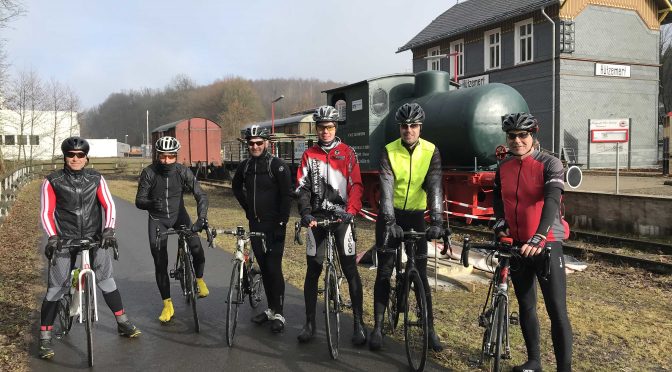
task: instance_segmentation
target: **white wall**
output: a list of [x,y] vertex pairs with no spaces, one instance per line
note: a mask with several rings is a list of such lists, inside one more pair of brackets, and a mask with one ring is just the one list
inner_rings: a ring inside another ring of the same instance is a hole
[[[58,111],[54,116],[54,111],[37,111],[31,118],[30,113],[22,119],[18,113],[10,110],[0,110],[0,132],[3,154],[5,159],[17,159],[21,148],[21,160],[25,157],[40,160],[50,160],[55,146],[55,156],[61,155],[60,146],[63,140],[71,136],[79,135],[79,125],[76,112]],[[22,132],[22,126],[24,136],[34,135],[38,137],[39,145],[18,146],[18,137]],[[15,145],[6,144],[7,135],[13,137]]]

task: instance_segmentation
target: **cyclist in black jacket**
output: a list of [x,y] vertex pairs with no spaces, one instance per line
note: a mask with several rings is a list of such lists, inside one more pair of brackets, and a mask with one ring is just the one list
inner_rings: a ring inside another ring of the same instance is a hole
[[[170,292],[170,285],[168,272],[167,237],[162,238],[158,247],[156,246],[156,227],[162,232],[174,227],[191,226],[192,232],[200,232],[207,224],[208,198],[189,168],[177,163],[177,153],[180,147],[179,141],[173,137],[166,136],[158,139],[155,146],[159,159],[143,170],[140,177],[135,201],[137,208],[149,211],[148,228],[150,249],[154,260],[156,280],[163,300],[163,309],[159,317],[160,321],[164,323],[170,321],[174,313]],[[200,298],[208,296],[209,291],[203,278],[205,259],[203,249],[198,235],[194,234],[188,241],[193,260],[199,294]],[[193,226],[184,205],[183,193],[192,192],[197,202],[197,209],[198,217]]]
[[260,267],[269,309],[253,317],[252,322],[259,324],[271,320],[271,330],[275,333],[283,332],[284,328],[283,306],[285,287],[282,265],[287,224],[289,216],[292,189],[290,172],[285,162],[267,152],[269,134],[267,129],[255,126],[246,129],[245,136],[250,157],[240,164],[232,181],[232,188],[235,196],[245,211],[249,224],[250,231],[265,233],[267,251],[263,252],[263,247],[259,238],[251,239],[252,247]]

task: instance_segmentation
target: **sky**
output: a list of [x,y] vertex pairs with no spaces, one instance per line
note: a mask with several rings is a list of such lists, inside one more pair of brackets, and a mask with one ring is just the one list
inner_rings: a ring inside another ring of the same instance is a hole
[[350,83],[385,74],[412,71],[410,51],[395,53],[444,11],[455,5],[456,0],[391,0],[326,2],[313,0],[250,0],[244,1],[208,0],[177,1],[171,0],[22,0],[28,14],[11,22],[9,28],[1,30],[0,38],[5,39],[11,72],[34,70],[45,80],[54,79],[73,88],[78,94],[85,109],[100,104],[112,93],[144,88],[164,88],[177,74],[185,74],[201,86],[222,78],[236,76],[251,79],[282,78],[312,78]]

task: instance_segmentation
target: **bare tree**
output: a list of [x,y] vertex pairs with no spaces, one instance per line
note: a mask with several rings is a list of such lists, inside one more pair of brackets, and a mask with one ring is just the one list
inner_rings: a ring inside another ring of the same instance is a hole
[[[81,107],[81,102],[79,97],[75,91],[71,87],[67,86],[65,96],[66,103],[65,108],[69,113],[70,117],[69,136],[73,136],[73,130],[78,129],[78,124],[74,121],[77,117],[78,113]],[[81,130],[77,130],[78,135]]]
[[48,108],[50,115],[54,114],[50,122],[51,126],[52,148],[51,160],[55,159],[56,147],[56,141],[59,135],[59,130],[61,127],[61,123],[64,118],[62,114],[62,111],[66,110],[67,104],[67,89],[59,82],[52,78],[47,85],[46,89],[47,93],[46,107]]

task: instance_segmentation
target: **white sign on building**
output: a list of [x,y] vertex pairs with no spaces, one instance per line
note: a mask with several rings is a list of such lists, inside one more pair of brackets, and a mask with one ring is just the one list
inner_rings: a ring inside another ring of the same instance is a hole
[[363,103],[362,99],[360,99],[352,101],[352,111],[357,111],[362,110],[363,106]]
[[489,75],[485,74],[487,75],[482,75],[469,78],[461,79],[460,78],[459,82],[462,88],[467,88],[480,86],[489,84]]
[[630,133],[630,118],[619,118],[617,119],[589,119],[589,162],[591,168],[598,167],[613,167],[615,163],[616,150],[616,146],[619,146],[619,162],[626,165],[628,161]]
[[622,78],[630,78],[630,66],[626,65],[605,64],[599,63],[595,63],[595,75],[598,76],[619,77]]

